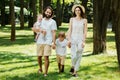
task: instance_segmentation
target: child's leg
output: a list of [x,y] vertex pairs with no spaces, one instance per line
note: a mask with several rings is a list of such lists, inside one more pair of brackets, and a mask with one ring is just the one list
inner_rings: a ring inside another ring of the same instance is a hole
[[61,72],[64,72],[64,66],[65,60],[65,56],[61,56]]
[[58,65],[59,73],[61,72],[61,67],[60,60],[60,56],[58,55],[56,55]]
[[36,34],[35,39],[36,41],[38,38],[38,34]]

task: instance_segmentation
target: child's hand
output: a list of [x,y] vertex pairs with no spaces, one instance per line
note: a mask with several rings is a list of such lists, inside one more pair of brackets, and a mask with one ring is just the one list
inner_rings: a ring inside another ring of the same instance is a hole
[[68,45],[68,47],[71,48],[71,42],[69,40]]
[[55,49],[56,47],[56,45],[54,44],[52,44],[52,49]]
[[46,31],[45,30],[41,30],[41,33],[45,36],[46,35]]

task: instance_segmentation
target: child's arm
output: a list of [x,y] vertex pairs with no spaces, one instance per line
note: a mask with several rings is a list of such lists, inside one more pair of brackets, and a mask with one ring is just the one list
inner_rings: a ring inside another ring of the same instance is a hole
[[39,27],[39,29],[36,29],[35,23],[36,24],[35,22],[32,28],[31,28],[33,32],[37,33],[41,31]]

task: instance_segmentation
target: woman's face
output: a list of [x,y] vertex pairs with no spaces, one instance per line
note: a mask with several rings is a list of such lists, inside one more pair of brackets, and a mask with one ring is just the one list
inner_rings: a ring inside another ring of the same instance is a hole
[[75,8],[75,14],[80,16],[81,12],[80,8]]

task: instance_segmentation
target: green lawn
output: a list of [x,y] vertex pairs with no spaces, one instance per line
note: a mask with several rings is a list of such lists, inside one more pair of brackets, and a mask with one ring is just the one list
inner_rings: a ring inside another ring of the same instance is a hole
[[[118,66],[116,52],[115,48],[114,35],[111,31],[111,29],[108,29],[107,32],[107,52],[106,54],[92,55],[93,44],[92,41],[93,41],[92,34],[93,36],[92,24],[89,24],[88,27],[88,31],[85,49],[84,50],[83,57],[81,63],[80,69],[78,73],[79,75],[80,76],[76,78],[71,76],[69,73],[71,63],[70,54],[70,50],[68,49],[66,61],[65,66],[65,73],[59,74],[58,73],[57,63],[56,60],[55,52],[54,49],[51,57],[50,55],[50,65],[47,78],[42,75],[44,74],[39,74],[37,73],[38,69],[38,67],[36,55],[36,45],[33,38],[33,32],[29,29],[25,28],[25,30],[19,30],[19,26],[17,26],[16,31],[16,40],[15,42],[11,42],[10,39],[10,26],[4,27],[5,28],[0,28],[0,80],[120,80],[120,71],[118,70]],[[63,30],[63,31],[67,31],[67,26],[69,25],[64,23],[57,32]],[[44,65],[43,66],[44,68]]]

